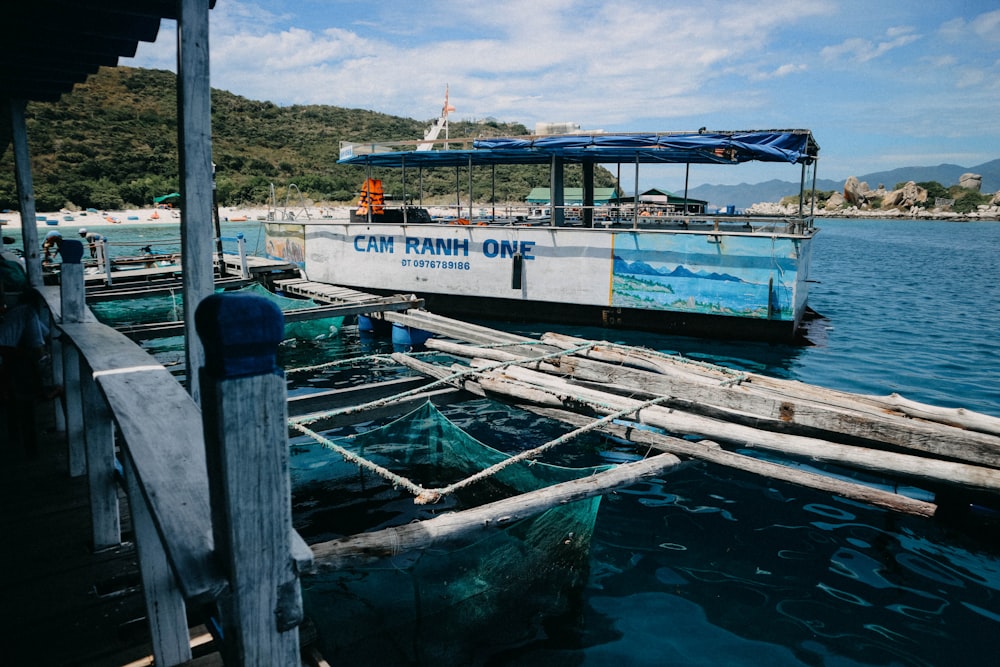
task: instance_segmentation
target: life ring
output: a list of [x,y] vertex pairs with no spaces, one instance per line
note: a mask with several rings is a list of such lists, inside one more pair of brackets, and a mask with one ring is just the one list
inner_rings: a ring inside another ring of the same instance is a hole
[[487,226],[488,224],[487,222],[483,221],[477,223],[477,226]]
[[461,218],[457,218],[454,222],[453,224],[462,225],[467,225],[471,224],[469,219]]

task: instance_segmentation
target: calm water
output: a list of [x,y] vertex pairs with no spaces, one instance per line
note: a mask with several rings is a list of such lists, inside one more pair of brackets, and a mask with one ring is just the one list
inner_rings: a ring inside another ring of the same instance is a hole
[[[994,637],[1000,630],[1000,545],[997,534],[965,534],[934,522],[902,517],[816,492],[702,465],[605,498],[594,539],[591,577],[576,611],[536,640],[493,659],[495,665],[997,665]],[[746,369],[854,392],[900,395],[943,406],[963,406],[1000,417],[1000,309],[1000,224],[826,220],[814,247],[812,307],[827,318],[811,328],[815,346],[800,348],[759,344],[737,344],[640,335],[614,337]],[[580,334],[608,338],[608,332],[579,330]]]
[[[480,651],[466,662],[493,665],[825,665],[997,665],[994,637],[1000,630],[1000,537],[994,531],[969,533],[932,521],[903,517],[824,494],[698,463],[668,476],[605,497],[595,526],[588,582],[556,617],[531,618],[530,629],[515,646],[490,646],[486,635]],[[1000,223],[967,223],[826,220],[814,246],[811,306],[826,318],[812,324],[809,347],[720,342],[582,328],[559,328],[566,333],[643,345],[758,372],[854,392],[885,395],[894,391],[914,400],[1000,415],[1000,309]],[[287,368],[384,348],[361,340],[350,327],[338,339],[289,346],[281,352]],[[497,419],[497,410],[481,406],[466,417],[484,441],[522,439],[527,447],[546,439],[518,419]],[[556,327],[539,324],[504,326],[511,330],[538,334]],[[293,377],[298,386],[325,386],[326,379]],[[243,223],[253,249],[258,226]],[[348,381],[362,381],[367,373],[348,371]],[[125,232],[124,225],[107,230],[109,235]],[[239,227],[229,224],[223,234],[233,234]],[[515,608],[498,625],[520,614]]]

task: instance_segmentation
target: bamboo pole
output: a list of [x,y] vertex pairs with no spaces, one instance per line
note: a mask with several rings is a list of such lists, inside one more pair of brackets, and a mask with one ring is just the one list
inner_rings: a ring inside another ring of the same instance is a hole
[[[1000,492],[1000,471],[978,466],[839,444],[815,438],[765,431],[671,409],[654,406],[643,409],[636,417],[637,421],[673,432],[696,434],[746,447],[754,447],[796,456],[805,456],[824,461],[844,464],[884,474],[908,476],[993,493]],[[535,390],[552,392],[554,400],[583,401],[598,412],[616,411],[642,402],[579,386],[538,372],[510,366],[501,374],[489,373],[479,378],[479,382],[485,390],[501,392],[511,379],[523,382]]]
[[[971,411],[961,408],[956,409],[942,408],[906,399],[895,393],[884,397],[856,394],[809,385],[801,382],[739,372],[724,367],[682,359],[649,350],[630,348],[623,350],[609,344],[597,344],[594,348],[578,355],[606,362],[626,365],[662,373],[680,372],[690,377],[701,378],[709,382],[741,377],[740,386],[752,391],[764,392],[776,397],[795,396],[833,406],[845,408],[874,415],[879,414],[895,413],[971,431],[1000,436],[1000,418]],[[578,347],[587,340],[560,334],[547,333],[540,338],[544,343],[563,349]]]
[[[849,498],[904,513],[927,517],[934,516],[936,505],[896,494],[806,471],[796,470],[787,466],[763,461],[721,449],[716,443],[705,441],[697,443],[612,424],[605,424],[599,428],[629,440],[654,446],[658,449],[773,478],[801,486],[830,492]],[[513,398],[535,404],[520,407],[578,426],[592,423],[594,419],[562,409],[563,403],[553,397],[552,392],[533,388],[520,383],[507,383],[501,390]],[[424,362],[407,358],[404,363],[410,368],[434,377],[444,377],[451,374],[450,370]],[[486,395],[486,391],[465,379],[463,386],[474,393]],[[539,407],[546,405],[560,407]]]
[[672,454],[660,454],[653,457],[632,463],[624,464],[588,477],[561,483],[471,509],[443,514],[431,519],[312,545],[315,566],[318,571],[348,567],[355,564],[386,558],[417,549],[424,549],[478,533],[496,530],[555,506],[603,494],[615,489],[631,485],[647,477],[663,474],[680,464],[680,460]]
[[[620,438],[668,452],[752,473],[804,487],[828,492],[850,499],[899,512],[924,517],[933,517],[937,508],[935,504],[875,488],[830,477],[825,475],[797,469],[724,450],[716,443],[705,440],[694,442],[615,424],[607,424],[598,429]],[[577,426],[591,421],[588,417],[564,410],[522,404],[523,408],[541,415]]]

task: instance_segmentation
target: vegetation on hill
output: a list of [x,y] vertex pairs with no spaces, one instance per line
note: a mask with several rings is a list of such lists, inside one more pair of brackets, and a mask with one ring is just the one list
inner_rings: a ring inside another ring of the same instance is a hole
[[[176,75],[168,71],[121,67],[103,68],[56,103],[31,102],[25,109],[37,210],[85,208],[112,209],[149,206],[154,198],[178,190]],[[422,138],[430,122],[392,116],[367,110],[314,105],[284,107],[212,89],[212,131],[217,190],[220,206],[245,206],[266,204],[273,183],[279,205],[293,183],[305,197],[315,202],[344,203],[355,201],[365,175],[360,169],[337,164],[340,141],[380,141]],[[549,185],[548,168],[544,166],[497,167],[495,196],[498,202],[522,202],[533,187]],[[456,173],[454,168],[424,170],[422,179],[424,203],[455,202]],[[529,134],[523,125],[492,122],[450,122],[450,138]],[[0,209],[18,209],[12,150],[6,150],[10,137],[0,137]],[[490,202],[492,190],[490,169],[474,169],[472,190],[476,202]],[[379,170],[374,176],[383,179],[387,196],[403,196],[398,170]],[[595,187],[615,186],[613,174],[596,169]],[[583,185],[580,169],[566,168],[566,187]],[[465,202],[468,198],[468,172],[462,168],[457,178]],[[415,175],[408,174],[407,196],[416,197]]]

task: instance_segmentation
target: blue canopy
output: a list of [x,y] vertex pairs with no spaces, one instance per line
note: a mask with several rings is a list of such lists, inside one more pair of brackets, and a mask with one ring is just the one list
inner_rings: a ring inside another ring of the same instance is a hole
[[736,164],[751,161],[797,163],[811,163],[817,158],[819,149],[809,130],[768,130],[764,131],[688,133],[592,134],[489,138],[474,140],[472,149],[421,151],[414,150],[354,153],[351,147],[343,151],[339,163],[393,167],[423,167],[510,164],[546,164],[555,156],[572,163],[701,163]]

